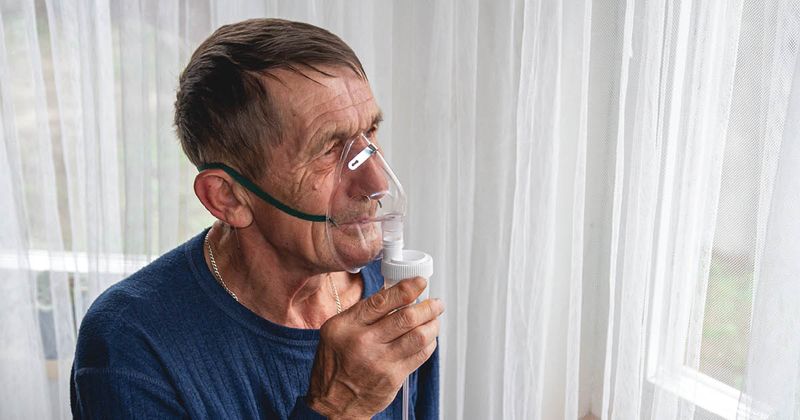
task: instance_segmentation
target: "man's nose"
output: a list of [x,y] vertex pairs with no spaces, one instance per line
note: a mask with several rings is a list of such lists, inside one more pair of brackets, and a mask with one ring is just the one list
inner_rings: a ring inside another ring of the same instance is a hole
[[354,171],[351,185],[351,197],[364,199],[365,197],[371,200],[379,200],[387,194],[389,185],[384,171],[377,156],[372,156]]

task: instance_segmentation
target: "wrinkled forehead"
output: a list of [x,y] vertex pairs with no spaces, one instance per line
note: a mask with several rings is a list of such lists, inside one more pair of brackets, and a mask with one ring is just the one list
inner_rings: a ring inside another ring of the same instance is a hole
[[330,77],[311,70],[306,71],[305,76],[285,70],[274,73],[280,81],[268,80],[270,93],[281,116],[281,122],[285,137],[284,140],[296,141],[302,144],[315,140],[324,140],[332,136],[354,135],[363,130],[368,130],[375,120],[379,118],[380,112],[368,82],[353,73],[349,68],[324,67],[321,69],[335,77]]

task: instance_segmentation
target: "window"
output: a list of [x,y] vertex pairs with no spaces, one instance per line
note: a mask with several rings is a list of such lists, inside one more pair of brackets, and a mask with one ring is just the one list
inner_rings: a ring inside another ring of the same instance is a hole
[[[776,151],[766,124],[753,115],[770,115],[766,108],[774,105],[769,102],[786,97],[767,90],[762,65],[781,50],[765,47],[764,39],[773,39],[775,29],[766,23],[770,17],[754,2],[744,2],[741,32],[722,162],[718,169],[708,167],[709,173],[718,170],[719,196],[711,202],[711,211],[703,213],[695,208],[686,208],[682,211],[702,213],[697,228],[710,231],[710,248],[702,250],[700,271],[693,267],[670,267],[660,286],[654,291],[647,373],[652,383],[700,407],[695,413],[695,419],[768,418],[770,408],[756,405],[757,409],[745,413],[740,402],[749,398],[743,391],[750,344],[750,329],[760,245],[763,241],[764,227],[763,213],[768,213],[769,181],[775,172],[773,157]],[[670,295],[668,282],[682,283],[687,290],[683,296]],[[685,333],[669,334],[668,329],[681,330]]]

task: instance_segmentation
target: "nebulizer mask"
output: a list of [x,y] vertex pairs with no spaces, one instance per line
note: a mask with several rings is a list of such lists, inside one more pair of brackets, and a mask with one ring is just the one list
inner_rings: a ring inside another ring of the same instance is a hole
[[335,170],[333,192],[330,198],[326,216],[328,220],[326,227],[327,242],[338,263],[347,271],[355,273],[374,259],[381,250],[384,223],[388,226],[398,224],[402,225],[406,205],[405,194],[397,178],[377,148],[363,132],[343,144],[339,161]]
[[[373,260],[383,248],[383,261],[390,263],[395,260],[404,260],[404,256],[414,257],[413,253],[403,252],[403,224],[406,213],[406,195],[397,177],[382,155],[379,149],[365,134],[362,133],[347,141],[343,146],[340,159],[336,169],[334,191],[329,202],[326,230],[329,244],[333,253],[341,265],[350,272],[357,272],[365,265]],[[385,277],[394,274],[393,267],[381,267]]]

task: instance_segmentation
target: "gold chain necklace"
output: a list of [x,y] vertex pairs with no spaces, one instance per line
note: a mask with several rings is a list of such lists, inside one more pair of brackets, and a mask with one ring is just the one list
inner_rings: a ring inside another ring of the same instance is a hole
[[[204,241],[208,249],[210,262],[216,279],[225,290],[235,301],[239,302],[239,300],[235,293],[228,288],[221,275],[217,266],[209,238],[210,237],[211,229],[209,229]],[[337,313],[338,314],[342,312],[342,308],[337,288],[332,278],[329,276],[329,282],[335,298]]]
[[329,277],[329,282],[333,291],[336,303],[337,313],[338,314],[342,313],[342,308],[339,296],[338,291],[332,277]]
[[209,255],[210,260],[215,277],[225,290],[235,301],[239,302],[239,300],[235,293],[230,290],[225,283],[218,269],[213,252],[209,239],[211,230],[210,228],[205,238],[205,243],[208,249]]

